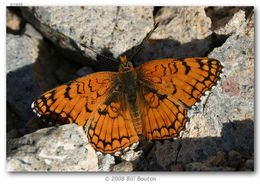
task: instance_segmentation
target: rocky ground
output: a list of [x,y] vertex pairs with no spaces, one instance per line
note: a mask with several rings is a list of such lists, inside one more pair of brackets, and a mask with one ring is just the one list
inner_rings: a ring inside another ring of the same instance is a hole
[[[56,7],[39,7],[7,8],[6,63],[7,83],[7,171],[159,171],[254,171],[254,12],[253,7]],[[90,145],[82,128],[75,125],[49,126],[33,115],[30,107],[32,102],[43,92],[78,77],[99,71],[108,70],[116,71],[117,66],[108,64],[106,60],[92,52],[81,47],[79,43],[85,43],[91,46],[101,53],[117,60],[121,54],[130,56],[141,41],[158,20],[160,24],[133,62],[137,66],[152,59],[184,57],[209,57],[217,59],[223,63],[225,68],[222,80],[209,96],[204,98],[195,110],[190,111],[190,122],[181,139],[151,143],[143,140],[135,151],[129,151],[118,157],[111,155],[98,155]]]

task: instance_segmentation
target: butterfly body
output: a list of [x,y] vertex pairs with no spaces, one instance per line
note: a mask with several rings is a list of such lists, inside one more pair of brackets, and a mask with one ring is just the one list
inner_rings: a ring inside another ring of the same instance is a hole
[[212,88],[220,78],[223,67],[221,63],[215,59],[205,58],[163,59],[150,61],[136,68],[124,56],[120,58],[119,72],[98,72],[75,80],[45,93],[36,100],[32,105],[33,111],[45,119],[57,123],[75,123],[85,128],[88,135],[89,141],[96,150],[106,153],[113,153],[127,148],[139,141],[138,135],[143,135],[150,140],[160,140],[171,139],[179,135],[180,131],[184,129],[185,125],[188,120],[187,113],[187,109],[192,107],[204,95],[206,91]]

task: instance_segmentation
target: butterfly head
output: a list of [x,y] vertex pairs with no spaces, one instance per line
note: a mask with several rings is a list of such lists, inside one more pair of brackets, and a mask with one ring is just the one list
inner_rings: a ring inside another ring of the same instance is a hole
[[120,56],[120,59],[121,63],[119,65],[119,72],[130,71],[128,70],[133,70],[133,64],[129,61],[128,61],[126,56]]

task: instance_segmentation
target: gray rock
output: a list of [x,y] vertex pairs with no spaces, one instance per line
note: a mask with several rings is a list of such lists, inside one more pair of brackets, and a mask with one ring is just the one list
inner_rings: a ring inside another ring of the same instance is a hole
[[[7,33],[18,34],[21,32],[23,25],[24,27],[21,17],[17,16],[15,12],[14,14],[14,10],[17,10],[17,7],[12,7],[11,10],[9,6],[7,9],[6,7],[6,23]],[[12,9],[13,8],[15,9]]]
[[14,71],[27,65],[31,65],[35,60],[37,57],[37,52],[39,41],[43,39],[39,33],[31,26],[28,23],[26,26],[26,31],[24,35],[22,37],[17,35],[7,34],[6,42],[7,46],[6,50],[7,54],[7,64],[6,69],[7,73]]
[[[226,24],[234,28],[231,23],[237,22],[242,24],[237,30],[233,30],[233,33],[226,41],[221,47],[215,49],[210,53],[209,57],[215,58],[223,62],[225,67],[225,71],[224,76],[222,83],[222,91],[220,88],[218,98],[214,98],[218,105],[216,108],[216,112],[219,113],[219,118],[222,123],[234,120],[244,120],[249,118],[253,120],[254,116],[254,21],[253,17],[245,21],[245,13],[242,11],[240,11],[233,16],[235,17],[241,17],[240,19],[236,20],[231,19],[230,23]],[[233,91],[230,97],[230,91],[225,91],[230,88]],[[239,84],[239,93],[234,93],[238,91],[237,84]],[[230,30],[228,26],[225,30]],[[232,80],[231,87],[229,85]]]
[[227,168],[221,167],[210,167],[206,164],[199,162],[193,162],[195,163],[190,163],[185,166],[185,170],[188,171],[235,171],[235,169],[234,168],[226,167]]
[[160,23],[159,27],[155,31],[152,35],[150,40],[146,43],[140,53],[135,59],[135,64],[139,65],[150,60],[166,58],[191,57],[199,57],[207,55],[212,49],[216,44],[216,40],[221,43],[226,39],[226,36],[222,35],[215,34],[211,29],[212,24],[210,19],[205,13],[205,7],[162,7],[155,15],[155,21]]
[[43,172],[44,171],[98,171],[98,159],[94,149],[89,145],[84,130],[80,127],[74,124],[69,124],[58,127],[54,127],[42,129],[30,134],[24,136],[18,139],[13,139],[8,141],[7,156],[7,170],[12,172],[37,171]]
[[211,19],[206,15],[205,11],[205,7],[163,7],[156,13],[156,21],[161,23],[160,27],[157,31],[157,39],[165,39],[169,38],[176,40],[182,44],[190,42],[196,39],[204,39],[208,37],[208,36],[212,34],[211,27]]
[[250,159],[246,161],[244,165],[244,171],[254,171],[254,160],[252,159]]
[[113,171],[118,172],[129,172],[133,171],[133,164],[131,162],[127,161],[124,161],[118,164],[113,167]]
[[[6,61],[7,83],[7,103],[18,116],[24,121],[28,121],[33,115],[30,105],[35,98],[40,94],[40,90],[37,86],[36,82],[34,78],[34,73],[32,67],[32,63],[37,59],[37,55],[38,47],[39,43],[42,38],[37,31],[27,24],[25,34],[22,36],[7,34],[6,41]],[[20,122],[21,125],[24,125],[23,122]],[[16,127],[20,128],[23,126],[18,126]]]
[[[43,33],[44,35],[58,46],[64,49],[72,51],[70,57],[74,58],[77,54],[78,58],[78,62],[84,63],[84,59],[86,63],[86,59],[82,58],[82,52],[78,45],[85,42],[87,46],[92,46],[100,53],[110,51],[108,52],[114,55],[110,56],[116,58],[123,53],[139,43],[145,36],[148,31],[152,28],[153,24],[152,16],[153,8],[151,7],[74,7],[62,7],[54,6],[52,7],[31,7],[22,9],[23,14],[26,19]],[[84,54],[90,58],[95,59],[96,54],[88,50],[86,50]]]
[[232,150],[231,150],[228,155],[228,158],[230,163],[229,163],[231,167],[236,168],[241,166],[242,162],[242,157],[240,153],[236,151]]
[[112,166],[116,165],[115,164],[115,157],[113,155],[109,154],[99,154],[98,159],[98,171],[107,172],[112,170]]

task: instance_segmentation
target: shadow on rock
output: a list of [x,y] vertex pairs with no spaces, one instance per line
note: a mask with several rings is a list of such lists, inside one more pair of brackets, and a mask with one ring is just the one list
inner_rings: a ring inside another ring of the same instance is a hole
[[[248,160],[254,160],[254,123],[250,118],[242,121],[233,121],[228,123],[224,123],[222,130],[221,137],[209,137],[193,139],[195,138],[186,138],[182,139],[181,143],[179,139],[175,141],[171,142],[167,140],[163,142],[156,142],[149,152],[146,153],[136,161],[133,162],[135,171],[141,171],[145,170],[154,171],[199,171],[197,170],[206,171],[234,171],[243,170]],[[175,164],[177,149],[180,144],[182,145],[177,160],[177,164]],[[244,169],[247,171],[253,171],[254,167],[253,166],[248,169]]]

